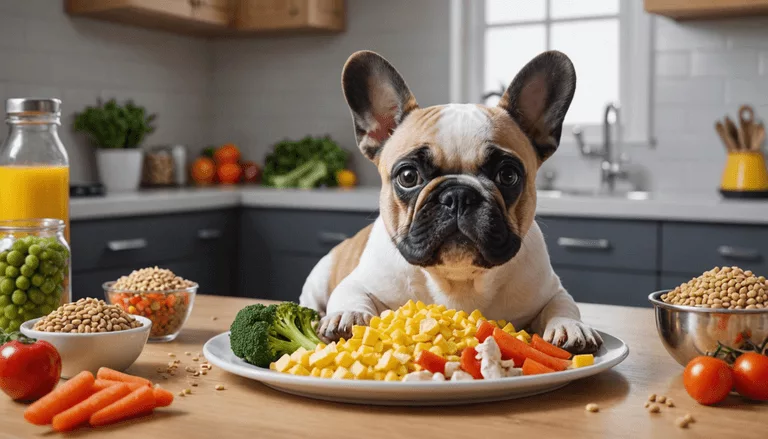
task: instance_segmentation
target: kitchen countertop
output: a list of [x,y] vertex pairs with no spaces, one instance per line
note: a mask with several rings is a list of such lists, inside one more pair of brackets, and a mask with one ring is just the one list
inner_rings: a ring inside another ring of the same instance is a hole
[[[163,189],[120,194],[111,194],[103,197],[71,199],[71,220],[98,218],[160,214],[198,210],[209,210],[241,206],[252,207],[369,212],[378,210],[379,187],[362,187],[349,190],[331,189],[303,190],[292,189],[282,190],[260,187],[217,187],[211,188]],[[755,224],[768,224],[768,200],[726,200],[713,192],[712,194],[654,193],[649,200],[630,200],[619,197],[564,196],[560,198],[539,197],[537,211],[538,215],[703,222]]]
[[[523,437],[562,438],[603,437],[608,438],[727,437],[735,434],[742,437],[763,437],[768,404],[748,403],[732,396],[718,407],[700,406],[688,397],[682,385],[682,368],[666,353],[655,331],[653,311],[648,309],[586,304],[579,304],[585,322],[624,340],[630,347],[630,356],[613,370],[575,382],[553,392],[518,400],[451,407],[377,407],[324,402],[281,393],[253,381],[235,376],[215,368],[207,375],[196,378],[198,387],[190,387],[185,367],[197,365],[184,352],[200,352],[206,340],[226,330],[238,310],[256,300],[199,295],[186,327],[175,341],[167,344],[148,344],[138,360],[127,372],[160,382],[162,386],[176,393],[185,388],[192,388],[192,395],[177,398],[171,407],[159,409],[151,416],[96,430],[85,428],[71,434],[80,437],[102,437],[134,439],[143,437],[184,438],[239,437],[300,438],[388,438],[396,437],[443,438],[456,436],[456,432],[471,432],[472,437]],[[11,402],[5,395],[0,395],[1,438],[64,437],[49,434],[49,428],[30,425],[21,416],[26,405]],[[674,399],[676,408],[663,407],[660,414],[650,414],[642,406],[651,392]],[[168,365],[169,353],[174,353],[181,363],[176,375],[162,381],[155,369]],[[696,420],[685,432],[674,425],[674,419],[690,412]],[[587,413],[584,408],[587,403],[598,403],[599,413]],[[216,391],[213,386],[222,383],[227,390]]]

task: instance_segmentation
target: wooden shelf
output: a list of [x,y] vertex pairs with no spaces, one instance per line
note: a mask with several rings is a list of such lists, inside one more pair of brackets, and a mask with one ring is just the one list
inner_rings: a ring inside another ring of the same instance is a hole
[[130,25],[187,34],[211,36],[230,36],[242,34],[290,32],[294,33],[313,32],[341,32],[345,30],[346,23],[345,4],[344,0],[65,0],[65,10],[70,15],[88,17]]
[[708,19],[734,17],[743,17],[759,15],[768,15],[768,0],[645,0],[644,4],[646,12],[666,16],[678,20]]

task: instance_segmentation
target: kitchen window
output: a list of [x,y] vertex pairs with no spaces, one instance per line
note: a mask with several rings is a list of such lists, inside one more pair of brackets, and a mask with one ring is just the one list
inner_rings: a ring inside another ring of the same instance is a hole
[[516,73],[533,57],[546,50],[560,50],[572,58],[578,77],[575,96],[565,120],[563,143],[573,143],[572,128],[581,127],[587,142],[602,143],[602,127],[605,105],[617,102],[621,107],[622,135],[625,143],[649,144],[651,136],[650,101],[651,97],[651,17],[643,11],[642,1],[598,0],[581,1],[571,0],[452,0],[451,101],[495,104]]

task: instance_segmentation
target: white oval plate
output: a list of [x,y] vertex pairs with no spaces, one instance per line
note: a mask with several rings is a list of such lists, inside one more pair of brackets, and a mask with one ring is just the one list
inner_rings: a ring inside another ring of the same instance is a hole
[[391,382],[360,380],[339,380],[286,374],[255,366],[247,363],[234,355],[230,347],[229,332],[212,337],[204,346],[204,355],[211,363],[230,373],[258,381],[274,389],[291,394],[317,399],[340,402],[381,405],[406,405],[410,406],[447,405],[486,402],[520,398],[551,391],[564,386],[574,380],[594,375],[610,369],[623,361],[629,354],[628,346],[620,339],[601,332],[604,343],[597,355],[593,366],[547,374],[496,379],[453,382]]

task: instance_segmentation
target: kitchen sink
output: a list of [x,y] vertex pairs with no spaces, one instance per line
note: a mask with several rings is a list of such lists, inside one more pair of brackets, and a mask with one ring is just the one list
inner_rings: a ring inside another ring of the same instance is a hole
[[601,198],[619,198],[638,201],[647,200],[651,197],[651,193],[646,191],[614,191],[610,192],[597,189],[580,189],[573,188],[569,189],[559,189],[537,190],[538,197],[543,198],[555,198],[578,197]]

